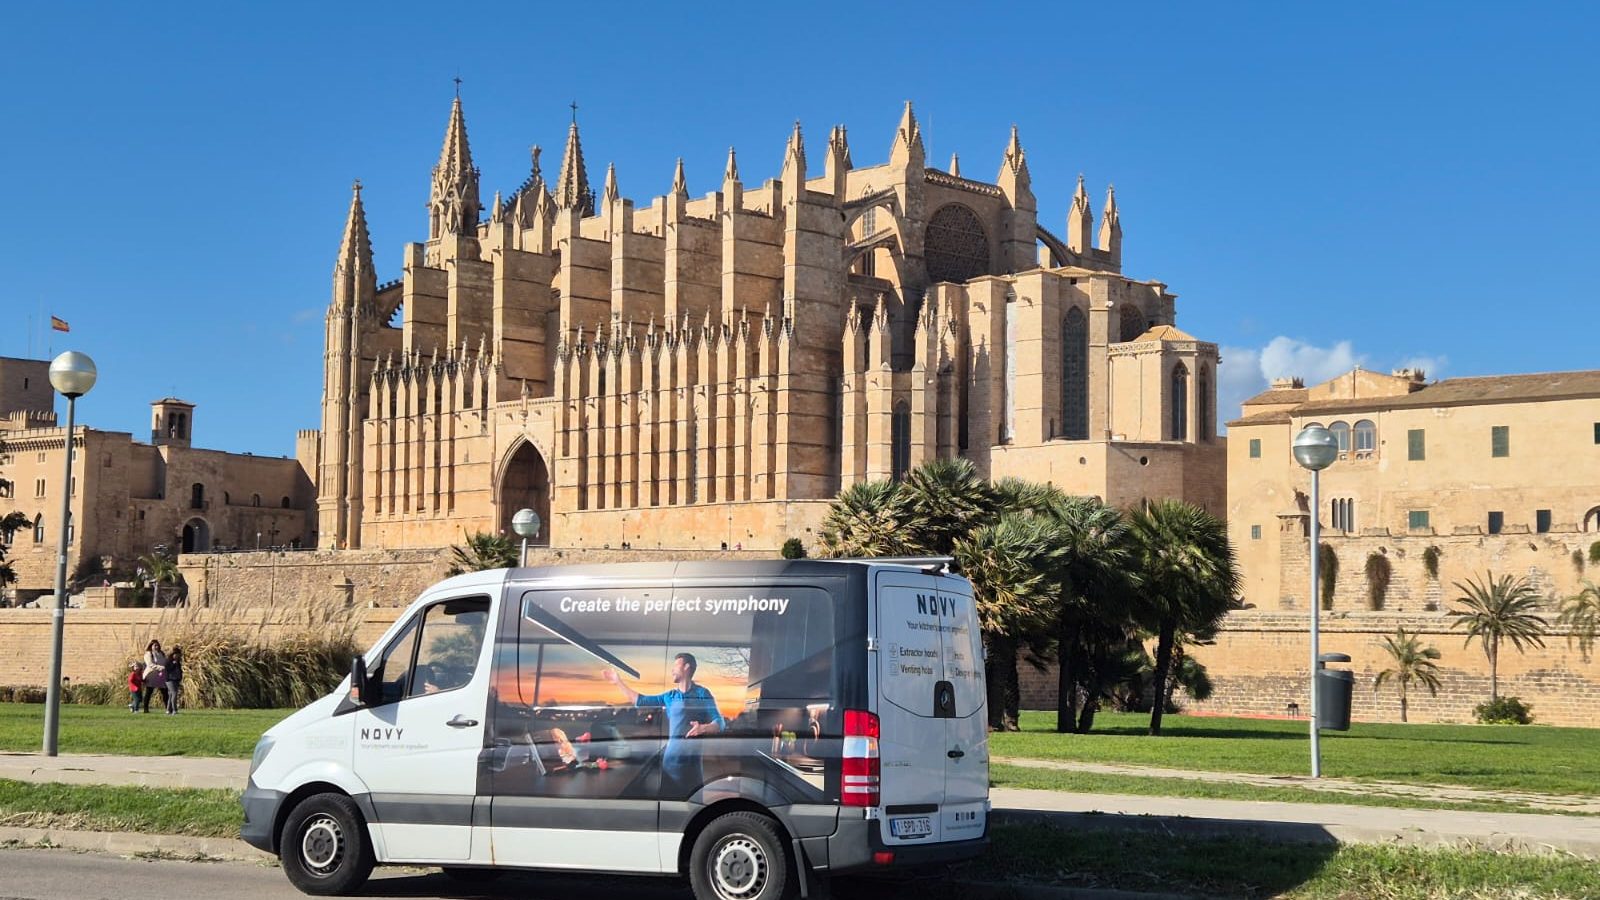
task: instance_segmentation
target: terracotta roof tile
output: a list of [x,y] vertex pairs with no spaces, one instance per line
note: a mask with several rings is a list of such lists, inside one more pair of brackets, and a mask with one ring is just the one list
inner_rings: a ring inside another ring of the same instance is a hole
[[1306,403],[1294,410],[1296,415],[1371,409],[1418,408],[1488,403],[1502,403],[1587,397],[1600,397],[1600,370],[1454,378],[1440,381],[1404,395]]

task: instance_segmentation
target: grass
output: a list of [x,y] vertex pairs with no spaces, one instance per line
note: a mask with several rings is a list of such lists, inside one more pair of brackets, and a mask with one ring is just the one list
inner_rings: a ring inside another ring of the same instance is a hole
[[[1486,789],[1522,790],[1552,794],[1600,796],[1600,731],[1592,729],[1514,726],[1355,724],[1348,733],[1325,732],[1322,743],[1323,773],[1327,777],[1455,785]],[[1020,732],[991,735],[990,750],[994,756],[1165,767],[1187,770],[1241,772],[1270,775],[1305,774],[1308,764],[1305,722],[1183,716],[1165,716],[1162,737],[1147,736],[1148,715],[1103,713],[1096,718],[1096,731],[1087,735],[1054,733],[1054,712],[1023,712]]]
[[[295,710],[185,710],[174,718],[153,710],[150,714],[130,714],[124,705],[110,707],[72,704],[61,706],[59,750],[64,753],[167,756],[196,756],[249,758],[261,733]],[[44,704],[0,704],[0,751],[39,751],[42,745]]]
[[1470,850],[1361,845],[1276,844],[1242,838],[1203,839],[1128,832],[1065,830],[1047,826],[996,826],[991,854],[956,868],[955,878],[1029,885],[1045,884],[1086,888],[1107,888],[1250,898],[1283,897],[1313,900],[1434,900],[1438,898],[1514,898],[1528,900],[1600,897],[1600,867],[1591,861],[1556,855],[1533,856]]
[[1349,805],[1396,808],[1549,814],[1563,811],[1506,801],[1478,800],[1460,802],[1382,793],[1375,789],[1359,793],[1323,791],[1289,786],[1276,787],[1199,781],[1188,779],[1079,772],[997,764],[990,765],[991,786],[1083,793]]
[[155,789],[138,786],[73,785],[54,783],[31,783],[0,779],[0,826],[52,828],[238,838],[242,815],[238,791],[219,789]]

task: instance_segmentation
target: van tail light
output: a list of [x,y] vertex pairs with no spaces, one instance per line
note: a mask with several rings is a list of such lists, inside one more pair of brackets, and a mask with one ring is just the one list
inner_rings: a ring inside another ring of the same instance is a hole
[[844,733],[842,767],[842,805],[849,807],[875,807],[879,805],[881,773],[879,751],[880,721],[874,713],[858,710],[845,710],[844,715]]

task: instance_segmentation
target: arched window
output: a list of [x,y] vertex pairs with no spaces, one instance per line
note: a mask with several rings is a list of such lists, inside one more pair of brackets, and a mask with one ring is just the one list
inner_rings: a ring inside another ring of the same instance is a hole
[[1187,389],[1189,372],[1181,362],[1174,367],[1171,377],[1171,418],[1169,440],[1185,441],[1187,433],[1188,407]]
[[1071,306],[1063,317],[1062,334],[1062,410],[1063,436],[1072,440],[1084,440],[1088,438],[1088,387],[1087,378],[1088,340],[1086,316],[1079,307]]
[[70,545],[74,542],[75,536],[75,523],[72,515],[69,511],[66,518],[66,543]]
[[1141,310],[1134,304],[1130,302],[1120,306],[1119,333],[1121,343],[1134,341],[1148,329],[1145,317]]
[[204,509],[204,485],[201,483],[193,483],[191,487],[191,496],[190,507],[193,509]]
[[1198,439],[1202,441],[1210,440],[1213,436],[1214,422],[1214,416],[1212,400],[1212,386],[1211,372],[1208,366],[1202,366],[1199,373],[1199,378],[1197,386],[1197,394],[1199,417],[1198,424]]
[[1369,452],[1375,450],[1376,442],[1376,427],[1374,422],[1364,419],[1355,423],[1354,430],[1354,449],[1359,452]]
[[291,502],[289,496],[283,496],[281,499],[281,508],[287,509],[291,508]]
[[45,529],[44,520],[42,514],[37,514],[34,523],[34,543],[43,543],[45,539]]
[[1350,450],[1350,426],[1345,421],[1334,421],[1328,428],[1336,440],[1338,450],[1342,453]]
[[893,481],[901,481],[909,470],[910,464],[910,412],[908,403],[902,399],[894,405],[891,420],[891,469]]
[[231,505],[231,493],[225,490],[224,493],[224,505]]
[[252,507],[261,507],[261,497],[258,493],[252,495]]
[[952,203],[940,208],[931,216],[925,229],[924,256],[930,282],[962,283],[972,278],[989,273],[990,261],[988,236],[979,217],[970,209],[960,204]]

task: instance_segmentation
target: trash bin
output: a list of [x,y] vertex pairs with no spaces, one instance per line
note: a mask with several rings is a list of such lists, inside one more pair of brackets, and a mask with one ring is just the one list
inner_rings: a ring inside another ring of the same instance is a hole
[[1351,707],[1354,685],[1354,672],[1344,669],[1330,669],[1325,666],[1329,662],[1349,662],[1350,656],[1343,654],[1328,653],[1320,656],[1315,681],[1317,719],[1319,729],[1328,730],[1349,731],[1351,716]]

